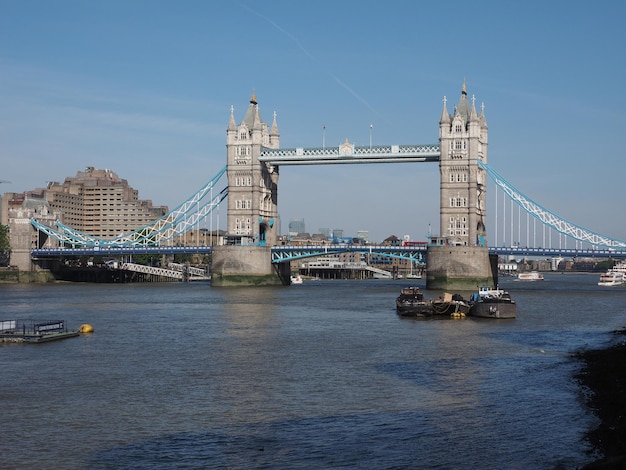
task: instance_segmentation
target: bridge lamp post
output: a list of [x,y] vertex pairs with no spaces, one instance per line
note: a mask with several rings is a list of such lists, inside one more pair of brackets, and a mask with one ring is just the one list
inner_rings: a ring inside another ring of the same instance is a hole
[[372,148],[372,140],[373,128],[373,124],[370,124],[370,137],[369,142],[370,152]]
[[324,123],[323,128],[323,150],[325,150],[325,138],[326,126]]

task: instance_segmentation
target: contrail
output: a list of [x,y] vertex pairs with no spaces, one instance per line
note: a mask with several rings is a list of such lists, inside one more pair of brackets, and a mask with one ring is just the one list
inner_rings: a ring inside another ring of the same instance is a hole
[[[320,65],[320,63],[302,44],[295,36],[284,29],[272,20],[255,10],[246,5],[241,4],[241,6],[269,23],[275,28],[292,40],[303,53],[307,55],[310,59]],[[340,79],[336,76],[329,72],[326,72],[332,79],[375,114],[379,115],[379,113],[362,97]]]

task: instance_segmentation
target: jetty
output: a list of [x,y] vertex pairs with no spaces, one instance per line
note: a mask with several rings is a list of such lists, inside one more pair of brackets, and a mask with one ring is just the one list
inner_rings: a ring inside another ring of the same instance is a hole
[[59,340],[79,336],[79,332],[75,330],[68,330],[65,320],[0,320],[0,343],[41,343]]

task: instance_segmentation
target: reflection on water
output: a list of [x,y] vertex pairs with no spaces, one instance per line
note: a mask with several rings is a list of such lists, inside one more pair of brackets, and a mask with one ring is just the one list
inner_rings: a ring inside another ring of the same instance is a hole
[[64,468],[250,468],[336,467],[399,468],[574,468],[592,460],[581,437],[594,420],[582,406],[579,388],[572,378],[577,366],[569,354],[577,348],[601,346],[624,321],[626,288],[599,288],[596,275],[548,275],[543,283],[502,282],[518,302],[518,319],[504,321],[475,319],[419,321],[397,317],[394,302],[402,281],[319,281],[288,288],[212,289],[208,284],[189,284],[0,286],[2,318],[61,318],[74,327],[87,322],[95,327],[94,334],[43,345],[1,346],[3,431],[0,448],[4,468]]

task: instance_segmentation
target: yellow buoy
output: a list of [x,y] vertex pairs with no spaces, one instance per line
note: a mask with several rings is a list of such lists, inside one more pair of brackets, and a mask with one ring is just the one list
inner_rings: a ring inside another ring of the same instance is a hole
[[80,326],[78,331],[81,333],[92,333],[94,330],[93,326],[89,324],[84,324]]

